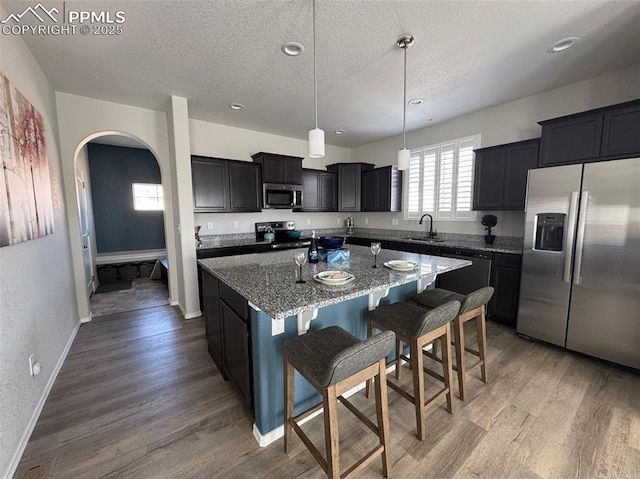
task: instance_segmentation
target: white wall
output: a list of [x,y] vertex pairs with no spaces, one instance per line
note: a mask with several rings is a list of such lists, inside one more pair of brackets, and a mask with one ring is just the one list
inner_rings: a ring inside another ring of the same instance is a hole
[[[351,154],[349,149],[326,145],[326,156],[321,159],[308,158],[308,141],[286,137],[190,119],[189,124],[191,154],[247,161],[252,161],[251,155],[261,151],[300,157],[303,157],[303,168],[325,169],[326,165],[341,162],[350,162]],[[293,219],[299,229],[326,228],[344,225],[344,219],[348,217],[348,213],[294,213],[290,210],[265,211],[261,213],[239,213],[235,214],[223,213],[195,213],[195,224],[202,226],[201,235],[228,233],[239,233],[254,232],[254,222]],[[213,223],[213,229],[207,229],[208,221]],[[238,221],[238,228],[234,230],[233,221]]]
[[[407,133],[407,148],[417,148],[480,133],[481,137],[481,146],[485,147],[539,137],[541,129],[536,122],[640,98],[640,64],[613,73],[500,105]],[[355,162],[370,162],[380,166],[392,164],[396,161],[398,151],[403,143],[400,135],[356,148],[351,150],[351,159]],[[404,221],[401,214],[370,214],[360,213],[354,216],[357,226],[364,226],[364,218],[368,216],[374,227],[391,228],[391,217],[399,217],[399,224],[396,228],[411,230],[423,230],[425,225],[419,226],[416,221]],[[494,234],[523,236],[524,214],[520,212],[492,212],[500,218]],[[479,213],[477,222],[436,221],[435,224],[440,231],[480,234],[484,233],[478,219],[483,215]]]
[[[54,93],[46,78],[22,40],[18,37],[3,35],[0,39],[0,68],[12,85],[20,91],[43,116],[45,126],[47,150],[53,197],[55,232],[48,236],[6,247],[0,248],[0,380],[0,477],[10,477],[16,467],[57,371],[79,324],[79,317],[76,307],[73,271],[71,266],[70,245],[65,207],[66,198],[64,194],[57,134],[58,127]],[[42,374],[30,377],[28,359],[31,352],[42,365]],[[0,18],[7,15],[0,9]]]
[[[71,200],[66,203],[71,233],[70,238],[72,248],[77,254],[72,255],[78,290],[82,291],[81,285],[84,279],[80,239],[80,231],[74,178],[75,170],[75,158],[82,147],[90,140],[104,134],[123,134],[134,138],[150,149],[158,161],[161,173],[163,188],[168,199],[174,195],[171,174],[166,113],[64,93],[56,92],[56,98],[60,131],[60,148],[67,195]],[[169,265],[169,290],[171,303],[175,305],[181,302],[178,292],[178,279],[176,268],[172,269],[171,264],[177,264],[176,250],[177,220],[169,201],[164,213],[165,235]],[[81,315],[88,310],[88,302],[83,295],[78,295],[78,308]]]

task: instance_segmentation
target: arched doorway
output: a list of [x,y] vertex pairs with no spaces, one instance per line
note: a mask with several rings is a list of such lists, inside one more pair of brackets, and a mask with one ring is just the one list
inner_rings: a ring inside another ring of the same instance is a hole
[[[146,188],[156,182],[160,193],[166,177],[156,154],[144,141],[124,132],[104,131],[89,135],[76,148],[74,164],[76,199],[78,208],[83,260],[85,292],[90,312],[88,318],[169,303],[167,285],[159,281],[153,281],[147,276],[131,276],[131,271],[138,272],[136,266],[145,266],[145,270],[159,258],[166,258],[166,210],[156,211],[134,211],[133,205],[136,188],[132,189],[132,183]],[[112,282],[111,273],[117,266],[123,277]],[[155,238],[150,249],[145,247],[144,237]],[[108,274],[99,275],[106,270]]]

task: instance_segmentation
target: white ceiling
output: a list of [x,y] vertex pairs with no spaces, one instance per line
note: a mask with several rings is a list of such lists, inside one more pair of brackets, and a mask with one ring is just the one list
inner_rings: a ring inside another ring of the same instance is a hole
[[[424,98],[424,104],[407,108],[407,130],[417,129],[470,112],[593,77],[631,65],[640,64],[640,1],[537,1],[317,0],[317,47],[319,126],[325,130],[327,143],[351,148],[402,132],[402,52],[395,44],[400,35],[413,34],[416,44],[408,50],[407,98]],[[120,36],[22,36],[56,90],[156,109],[165,108],[169,94],[188,98],[191,118],[304,139],[313,124],[312,39],[312,0],[122,1],[66,1],[66,10],[125,11],[126,19]],[[554,41],[571,36],[581,37],[578,45],[564,53],[550,54],[547,49]],[[297,41],[306,47],[300,57],[287,57],[279,50],[285,41]],[[6,12],[19,12],[34,2],[3,1]],[[245,110],[232,111],[228,104],[243,103]],[[62,11],[62,2],[45,2],[46,6],[57,5]],[[347,131],[342,137],[333,133],[339,128]]]

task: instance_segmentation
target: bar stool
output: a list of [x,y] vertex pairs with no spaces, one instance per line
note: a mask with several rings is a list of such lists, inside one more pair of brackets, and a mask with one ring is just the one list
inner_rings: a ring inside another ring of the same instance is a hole
[[[384,477],[389,477],[391,470],[391,459],[389,453],[389,435],[388,404],[385,375],[385,358],[390,352],[394,343],[394,335],[390,332],[382,333],[362,341],[341,328],[334,326],[308,333],[289,340],[283,345],[284,365],[284,393],[285,401],[284,424],[284,451],[289,452],[292,431],[296,432],[330,479],[347,478],[360,471],[381,454]],[[338,400],[379,437],[379,442],[373,449],[341,475],[340,471],[337,405]],[[346,391],[372,377],[376,377],[376,404],[377,426],[343,396]],[[293,417],[294,405],[294,367],[322,396],[322,402]],[[299,421],[322,409],[324,413],[326,458],[322,455],[299,426]]]
[[[444,289],[437,288],[425,291],[411,298],[419,305],[428,308],[433,308],[453,300],[460,302],[460,309],[454,320],[454,333],[456,356],[456,364],[454,368],[458,373],[459,396],[462,401],[465,397],[466,376],[478,367],[481,369],[481,377],[483,382],[487,383],[486,358],[486,324],[485,319],[486,305],[494,294],[494,287],[483,287],[465,296],[461,294]],[[476,332],[478,344],[478,351],[465,346],[464,323],[476,319]],[[471,353],[479,358],[477,363],[469,367],[465,366],[465,352]],[[429,355],[438,361],[437,355]]]
[[[413,396],[407,392],[394,382],[388,381],[387,385],[414,404],[415,409],[418,437],[422,442],[427,434],[424,427],[427,410],[434,405],[436,401],[446,395],[447,412],[453,413],[451,394],[452,390],[451,379],[452,373],[450,335],[450,323],[459,311],[460,305],[459,301],[452,301],[425,312],[424,308],[405,302],[400,302],[381,306],[367,314],[369,336],[373,336],[375,329],[393,331],[396,336],[396,358],[388,364],[395,365],[396,378],[400,380],[400,366],[402,360],[409,362],[413,373]],[[442,363],[443,369],[442,376],[424,367],[423,348],[437,339],[441,340],[443,351]],[[425,385],[423,371],[443,382],[444,387],[425,402]],[[409,345],[410,357],[403,355],[403,342]],[[367,396],[371,382],[367,381]]]

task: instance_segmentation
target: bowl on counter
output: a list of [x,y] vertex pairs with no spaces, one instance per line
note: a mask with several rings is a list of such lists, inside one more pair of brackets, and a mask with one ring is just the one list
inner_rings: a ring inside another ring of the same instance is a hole
[[324,236],[319,238],[319,244],[325,249],[338,249],[342,247],[345,241],[345,237],[341,236],[340,237],[334,236]]
[[288,230],[287,233],[288,237],[292,239],[299,239],[301,235],[301,231],[297,230]]

